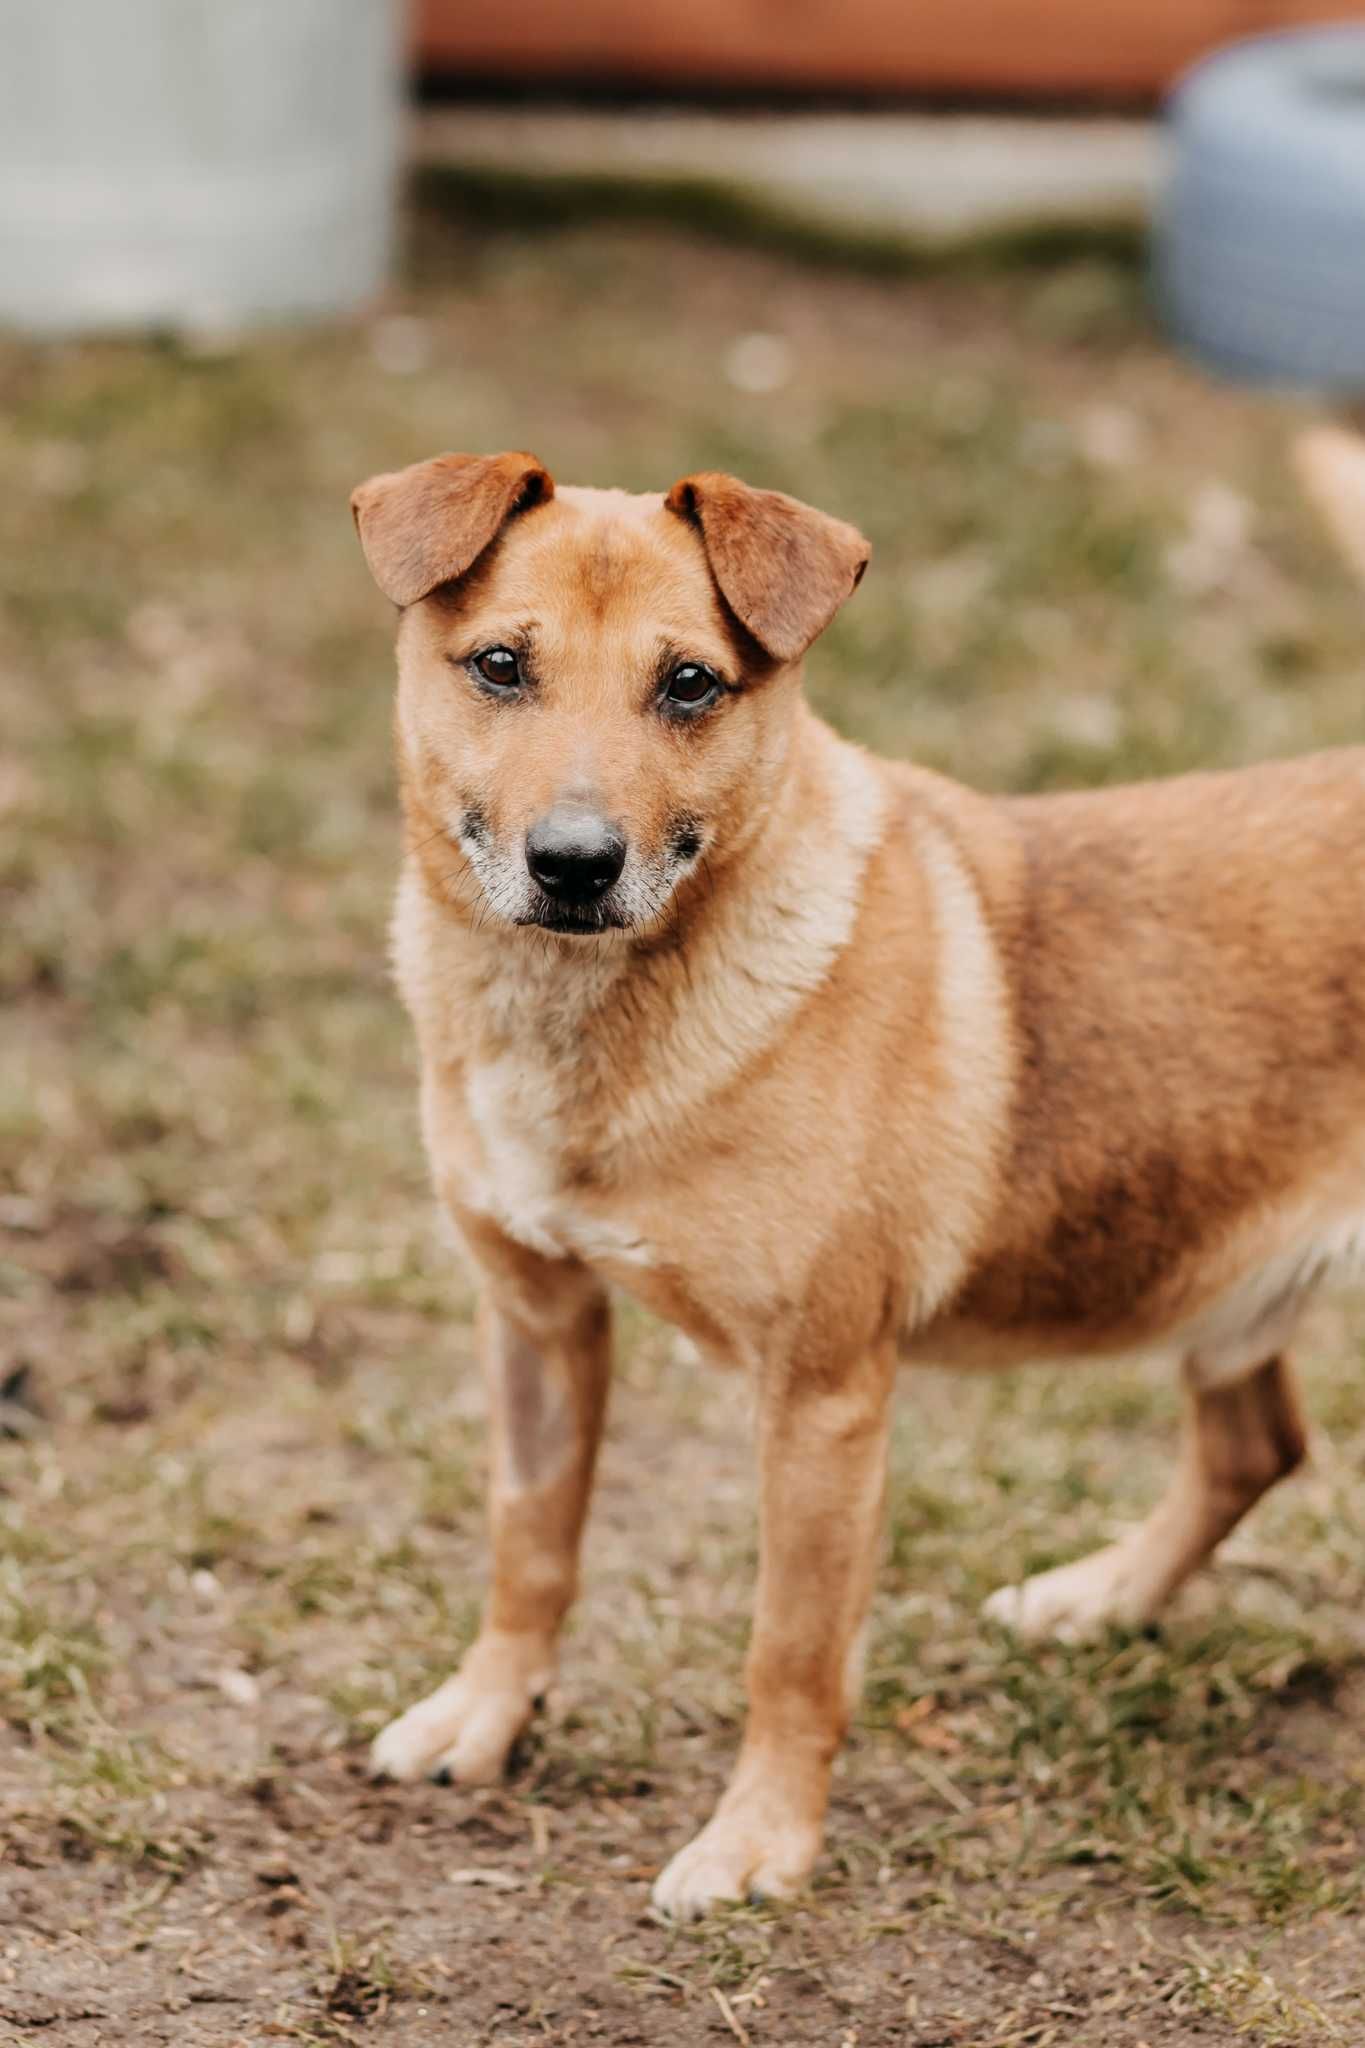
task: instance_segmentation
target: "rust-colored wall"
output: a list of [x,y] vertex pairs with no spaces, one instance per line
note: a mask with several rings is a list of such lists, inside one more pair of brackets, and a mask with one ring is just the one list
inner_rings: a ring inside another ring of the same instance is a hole
[[502,78],[596,78],[657,83],[1058,95],[1152,95],[1202,53],[1237,36],[1324,19],[1365,19],[1365,6],[1311,0],[662,0],[417,0],[418,58],[425,67]]

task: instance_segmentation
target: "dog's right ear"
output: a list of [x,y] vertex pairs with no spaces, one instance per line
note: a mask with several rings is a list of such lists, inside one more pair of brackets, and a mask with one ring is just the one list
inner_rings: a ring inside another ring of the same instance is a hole
[[448,454],[364,481],[352,494],[351,507],[366,560],[378,586],[395,604],[406,607],[428,595],[433,589],[464,574],[512,516],[553,497],[554,480],[534,456],[519,451],[488,456]]

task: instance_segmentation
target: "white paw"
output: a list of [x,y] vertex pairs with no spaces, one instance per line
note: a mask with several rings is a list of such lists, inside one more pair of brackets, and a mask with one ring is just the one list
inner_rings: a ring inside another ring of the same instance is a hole
[[1144,1599],[1133,1547],[1120,1542],[1076,1561],[998,1590],[984,1603],[983,1614],[1025,1640],[1053,1639],[1065,1642],[1081,1642],[1102,1634],[1110,1626],[1137,1627],[1151,1618],[1149,1603]]
[[424,1777],[447,1779],[466,1785],[487,1784],[501,1776],[514,1742],[531,1717],[532,1702],[525,1688],[489,1691],[461,1672],[387,1726],[377,1737],[370,1752],[370,1775],[408,1783]]
[[820,1830],[787,1826],[767,1835],[749,1826],[739,1814],[728,1818],[717,1816],[686,1846],[676,1854],[656,1880],[652,1892],[653,1906],[661,1913],[681,1922],[699,1918],[715,1906],[753,1899],[787,1898],[802,1889],[819,1850]]

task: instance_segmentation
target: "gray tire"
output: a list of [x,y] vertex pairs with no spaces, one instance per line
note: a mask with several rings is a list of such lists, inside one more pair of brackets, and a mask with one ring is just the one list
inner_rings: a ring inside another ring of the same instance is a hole
[[1365,394],[1365,24],[1267,36],[1233,46],[1198,65],[1177,87],[1169,106],[1174,162],[1155,228],[1155,283],[1159,309],[1177,340],[1212,366],[1235,377]]

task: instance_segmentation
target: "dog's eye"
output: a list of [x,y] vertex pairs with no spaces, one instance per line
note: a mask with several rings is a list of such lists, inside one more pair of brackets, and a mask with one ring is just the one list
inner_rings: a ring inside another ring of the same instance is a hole
[[674,668],[667,679],[663,694],[666,703],[688,710],[696,710],[712,700],[720,690],[720,681],[714,671],[703,663],[685,662]]
[[520,665],[517,655],[508,648],[499,646],[484,650],[473,657],[473,665],[482,681],[499,691],[517,687],[521,681]]

